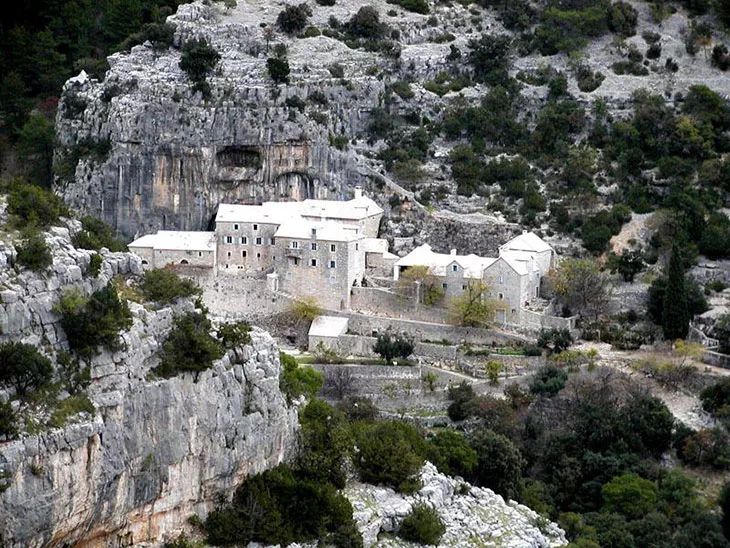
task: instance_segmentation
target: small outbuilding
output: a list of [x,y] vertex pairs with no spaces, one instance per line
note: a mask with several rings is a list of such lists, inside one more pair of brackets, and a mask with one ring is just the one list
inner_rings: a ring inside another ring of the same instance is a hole
[[308,349],[313,352],[321,341],[325,347],[333,349],[337,348],[339,337],[347,333],[349,319],[345,317],[329,316],[316,316],[312,323],[308,335]]

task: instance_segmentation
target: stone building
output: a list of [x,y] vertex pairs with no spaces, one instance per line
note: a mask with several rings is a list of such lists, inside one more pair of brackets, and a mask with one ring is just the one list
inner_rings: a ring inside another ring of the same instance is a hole
[[128,245],[129,250],[141,257],[143,268],[147,269],[162,268],[169,265],[179,265],[214,269],[216,264],[216,236],[214,232],[170,231],[158,231],[157,233],[144,236],[136,240]]
[[430,275],[434,276],[444,292],[446,299],[461,295],[467,288],[469,283],[482,282],[488,286],[490,291],[489,297],[495,301],[495,322],[499,324],[521,325],[524,312],[534,300],[539,298],[541,279],[553,265],[554,252],[550,246],[533,233],[525,233],[509,241],[500,247],[500,255],[496,258],[487,258],[474,255],[457,255],[456,250],[452,250],[450,254],[435,253],[429,245],[425,244],[415,249],[409,254],[395,262],[393,273],[395,281],[407,269],[414,266],[426,266]]

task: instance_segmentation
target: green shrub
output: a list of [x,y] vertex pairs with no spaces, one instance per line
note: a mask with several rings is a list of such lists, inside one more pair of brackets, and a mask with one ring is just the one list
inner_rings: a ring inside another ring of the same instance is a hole
[[352,16],[346,25],[348,33],[357,38],[370,39],[375,39],[382,38],[385,34],[388,26],[381,23],[379,17],[379,12],[372,6],[364,6],[359,9],[357,13]]
[[305,3],[297,5],[288,5],[278,14],[276,22],[277,26],[287,34],[295,34],[304,30],[307,24],[308,19],[312,14],[311,8]]
[[383,421],[372,424],[359,425],[356,434],[358,452],[352,457],[355,467],[364,482],[389,486],[400,492],[414,492],[420,485],[417,474],[423,464],[425,448],[419,432],[412,426],[399,421]]
[[282,367],[280,374],[280,389],[284,394],[289,402],[303,395],[310,399],[314,398],[322,387],[324,382],[324,375],[318,372],[311,367],[307,366],[300,367],[296,360],[287,354],[280,352],[280,359]]
[[11,440],[17,437],[18,433],[17,424],[17,418],[9,401],[0,401],[0,436],[6,440]]
[[626,37],[632,36],[636,33],[636,29],[638,14],[636,10],[630,3],[619,0],[611,5],[608,11],[608,26],[611,31],[619,35]]
[[658,488],[654,482],[644,479],[635,474],[630,473],[616,477],[602,487],[602,492],[606,510],[620,513],[631,519],[638,519],[652,510],[657,501]]
[[97,278],[101,270],[103,262],[103,257],[97,253],[93,253],[90,257],[90,261],[89,265],[88,272],[93,278]]
[[121,240],[115,237],[113,229],[102,220],[90,216],[86,216],[81,219],[82,226],[82,230],[76,233],[72,238],[72,242],[76,248],[81,249],[95,250],[98,251],[105,247],[113,252],[123,252],[128,251],[126,244]]
[[390,365],[395,358],[407,359],[413,353],[414,345],[413,341],[404,337],[387,332],[382,334],[378,335],[376,343],[373,348],[373,351],[378,354]]
[[251,330],[251,326],[245,321],[240,321],[235,323],[227,323],[219,325],[217,333],[217,336],[224,348],[229,349],[236,348],[241,346],[251,344],[251,338],[250,334]]
[[69,418],[75,415],[83,412],[88,413],[93,415],[96,410],[93,404],[86,395],[75,395],[67,398],[58,403],[50,418],[49,425],[54,428],[61,428],[65,426]]
[[61,316],[60,324],[66,335],[69,344],[69,348],[81,358],[88,359],[97,353],[100,346],[112,352],[123,349],[118,333],[132,326],[132,317],[126,301],[120,299],[113,285],[109,283],[106,287],[95,292],[88,298],[84,297],[76,290],[67,291],[53,310]]
[[401,6],[405,10],[421,14],[429,14],[429,6],[427,0],[395,0],[395,4],[396,3]]
[[176,318],[174,326],[163,345],[163,349],[160,355],[160,364],[154,371],[162,377],[171,377],[181,372],[189,371],[194,373],[194,380],[197,381],[200,372],[210,368],[214,360],[221,358],[224,354],[223,346],[210,334],[212,327],[210,321],[204,313],[198,312],[192,312]]
[[213,72],[220,59],[220,55],[210,44],[206,39],[193,39],[185,43],[182,48],[179,66],[186,73],[193,84],[193,91],[200,91],[204,98],[210,97],[210,87],[206,80],[209,74]]
[[568,379],[568,373],[552,365],[548,365],[539,369],[533,377],[530,383],[530,390],[531,394],[553,396],[563,389]]
[[271,78],[276,84],[287,83],[289,82],[290,67],[288,61],[284,58],[272,57],[267,59],[267,69]]
[[460,476],[468,479],[472,477],[477,464],[477,454],[460,433],[452,430],[440,430],[428,442],[427,457],[437,468],[442,473],[451,476]]
[[448,390],[448,396],[452,403],[448,407],[447,412],[450,419],[454,421],[459,421],[464,420],[470,416],[474,410],[474,402],[476,395],[472,385],[464,381],[456,386],[450,386]]
[[43,235],[39,234],[34,234],[24,240],[21,245],[17,247],[17,254],[16,259],[18,264],[36,272],[41,272],[45,270],[53,264],[53,257]]
[[41,354],[33,345],[16,342],[8,342],[0,345],[0,383],[14,387],[17,395],[22,397],[31,392],[41,389],[52,380],[53,370],[50,360]]
[[398,534],[405,540],[424,545],[438,545],[446,529],[446,528],[436,510],[430,506],[424,503],[415,503],[411,511],[403,520]]
[[49,191],[28,183],[21,179],[15,179],[3,185],[8,189],[7,210],[15,227],[22,228],[31,225],[41,228],[46,228],[57,222],[62,215],[68,215],[68,210],[60,197]]
[[182,278],[170,270],[162,269],[155,269],[146,271],[140,283],[140,289],[146,300],[163,304],[167,304],[181,298],[186,298],[201,294],[201,290],[192,280]]
[[522,468],[524,461],[519,450],[506,436],[497,433],[483,426],[471,433],[468,439],[471,446],[478,453],[478,461],[475,473],[475,482],[479,485],[487,487],[509,499],[515,498],[519,490],[522,480]]

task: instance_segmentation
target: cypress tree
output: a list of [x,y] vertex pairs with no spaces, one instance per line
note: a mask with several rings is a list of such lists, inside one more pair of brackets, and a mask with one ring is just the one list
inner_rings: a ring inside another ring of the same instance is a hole
[[666,340],[683,339],[688,335],[690,317],[683,265],[678,247],[674,245],[672,249],[668,270],[666,290],[664,296],[662,323],[664,336]]

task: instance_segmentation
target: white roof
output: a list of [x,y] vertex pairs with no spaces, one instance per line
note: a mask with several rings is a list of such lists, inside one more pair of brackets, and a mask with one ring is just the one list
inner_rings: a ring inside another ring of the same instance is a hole
[[521,270],[525,273],[539,270],[539,266],[535,260],[535,254],[530,252],[507,250],[500,253],[500,257],[505,258],[509,265],[517,270],[516,265],[520,265]]
[[313,320],[309,330],[309,336],[332,337],[337,337],[346,333],[348,326],[348,318],[344,317],[326,316],[317,316]]
[[431,274],[438,276],[445,276],[447,273],[447,269],[452,263],[456,263],[463,269],[465,277],[472,278],[481,278],[484,269],[493,263],[497,259],[480,257],[474,254],[466,255],[447,254],[435,253],[428,244],[423,244],[404,257],[395,262],[396,266],[401,266],[406,267],[419,265],[428,267]]
[[520,275],[528,274],[529,270],[526,263],[521,261],[515,260],[515,258],[503,253],[499,258],[495,260],[492,264],[496,264],[500,260],[504,261],[507,265]]
[[364,196],[347,201],[321,200],[307,199],[301,202],[265,202],[260,205],[219,204],[215,222],[254,222],[280,224],[295,216],[329,219],[361,220],[384,212],[372,199]]
[[550,245],[548,244],[533,232],[526,232],[510,240],[501,246],[499,250],[509,250],[535,252],[537,253],[547,251],[552,249]]
[[354,230],[349,230],[333,222],[318,222],[296,217],[281,224],[275,234],[275,238],[311,239],[313,230],[316,230],[316,239],[325,241],[348,242],[361,239],[365,236],[359,234]]
[[140,248],[150,248],[156,250],[211,251],[215,251],[216,247],[216,238],[214,232],[182,231],[159,231],[155,234],[146,235],[128,244],[129,249]]

